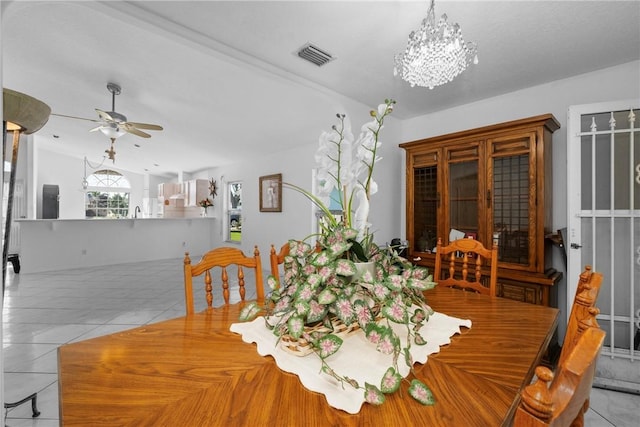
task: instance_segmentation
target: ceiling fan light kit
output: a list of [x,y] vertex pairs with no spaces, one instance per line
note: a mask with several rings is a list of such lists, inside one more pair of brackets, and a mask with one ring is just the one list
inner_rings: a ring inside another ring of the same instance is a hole
[[99,120],[82,118],[59,114],[52,114],[57,116],[76,119],[86,120],[100,123],[100,125],[90,130],[90,132],[99,131],[109,138],[111,141],[110,149],[104,151],[115,164],[115,153],[114,144],[116,139],[128,133],[144,138],[150,138],[151,135],[139,129],[147,130],[162,131],[163,127],[159,125],[144,123],[128,122],[126,116],[115,111],[115,96],[121,94],[122,90],[118,84],[109,82],[106,87],[112,96],[112,111],[107,112],[96,108],[95,110],[99,116]]
[[113,123],[107,123],[96,128],[91,130],[92,131],[99,130],[106,136],[111,139],[115,139],[127,133],[119,127],[117,123],[111,122]]

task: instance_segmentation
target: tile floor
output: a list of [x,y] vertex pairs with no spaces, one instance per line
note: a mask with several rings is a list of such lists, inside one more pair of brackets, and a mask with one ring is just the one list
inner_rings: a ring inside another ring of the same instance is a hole
[[[5,425],[13,427],[30,426],[49,427],[58,425],[57,347],[61,344],[78,341],[135,327],[140,325],[184,315],[184,302],[182,270],[182,259],[175,259],[44,273],[15,275],[9,266],[3,313],[4,341],[5,397],[8,402],[18,400],[34,392],[38,392],[38,404],[41,414],[38,418],[31,418],[31,409],[29,403],[8,411]],[[591,406],[584,424],[589,427],[612,426],[623,427],[640,426],[640,396],[593,388],[591,398]],[[247,277],[247,298],[255,291],[248,286],[253,278]],[[221,300],[219,295],[214,295],[214,302]],[[203,309],[200,300],[196,310]]]

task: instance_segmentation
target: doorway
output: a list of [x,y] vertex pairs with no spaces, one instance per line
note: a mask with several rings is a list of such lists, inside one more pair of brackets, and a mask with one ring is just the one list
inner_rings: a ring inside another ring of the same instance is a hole
[[598,364],[598,371],[594,384],[601,387],[640,393],[640,131],[636,117],[639,101],[625,101],[575,106],[569,108],[569,121],[567,141],[568,176],[568,230],[566,243],[568,258],[567,314],[573,302],[579,275],[586,265],[591,265],[594,271],[603,272],[604,278],[597,303],[600,313],[597,318],[600,326],[607,334]]

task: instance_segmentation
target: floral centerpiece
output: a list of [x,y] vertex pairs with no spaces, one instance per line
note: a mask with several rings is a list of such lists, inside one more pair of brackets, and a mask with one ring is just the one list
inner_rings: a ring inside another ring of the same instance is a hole
[[212,201],[207,198],[206,198],[199,201],[198,204],[203,210],[203,215],[207,216],[206,215],[208,207],[212,207],[213,205]]
[[199,206],[206,209],[209,207],[213,206],[213,203],[207,198],[198,202]]
[[[240,320],[252,320],[264,310],[266,326],[284,343],[296,342],[308,347],[321,360],[322,372],[336,379],[339,383],[363,390],[365,402],[382,405],[386,394],[395,392],[400,388],[403,378],[399,371],[400,360],[413,370],[411,347],[427,344],[419,331],[433,312],[426,302],[423,292],[436,286],[426,268],[417,266],[398,256],[393,247],[381,249],[374,243],[368,220],[370,196],[378,189],[372,177],[380,145],[379,137],[385,117],[392,112],[394,101],[387,100],[371,113],[373,120],[363,126],[359,137],[355,142],[345,114],[338,114],[338,124],[333,126],[331,131],[322,134],[316,158],[320,166],[321,193],[317,195],[292,184],[282,183],[286,187],[293,188],[312,201],[325,215],[319,234],[304,240],[289,240],[290,250],[284,261],[284,275],[280,284],[273,275],[266,280],[272,292],[263,308],[252,302],[241,311]],[[362,330],[373,349],[391,356],[390,365],[378,384],[363,384],[331,368],[331,356],[339,350],[345,338],[344,328],[350,331],[357,327]],[[424,404],[434,404],[433,396],[425,384],[414,378],[408,388],[409,395]],[[325,201],[335,186],[339,190],[342,215],[340,220],[333,216]],[[375,264],[373,271],[358,272],[356,261],[369,261]],[[391,324],[402,325],[407,334],[403,342]],[[306,241],[315,237],[315,243]]]

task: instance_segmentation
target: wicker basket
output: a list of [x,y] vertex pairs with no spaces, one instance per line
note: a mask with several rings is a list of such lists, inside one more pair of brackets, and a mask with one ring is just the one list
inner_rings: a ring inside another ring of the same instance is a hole
[[[296,339],[287,334],[281,336],[280,341],[281,348],[289,353],[302,357],[307,355],[313,352],[313,347],[306,339],[302,338]],[[358,323],[355,322],[348,326],[345,324],[338,317],[332,317],[331,321],[333,328],[333,334],[338,336],[343,339],[361,329]],[[315,332],[325,333],[329,333],[332,331],[321,323],[319,323],[312,326],[305,326],[305,332],[311,334]]]
[[[321,322],[313,325],[304,326],[304,333],[311,334],[315,332],[326,333],[331,333],[343,339],[357,332],[361,329],[358,323],[354,321],[351,325],[347,325],[340,319],[334,315],[330,317],[333,329],[333,332]],[[313,347],[306,339],[302,338],[296,339],[288,334],[283,334],[280,339],[280,345],[282,349],[294,355],[303,357],[313,352]],[[384,317],[381,313],[380,306],[376,303],[372,308],[376,323]]]

